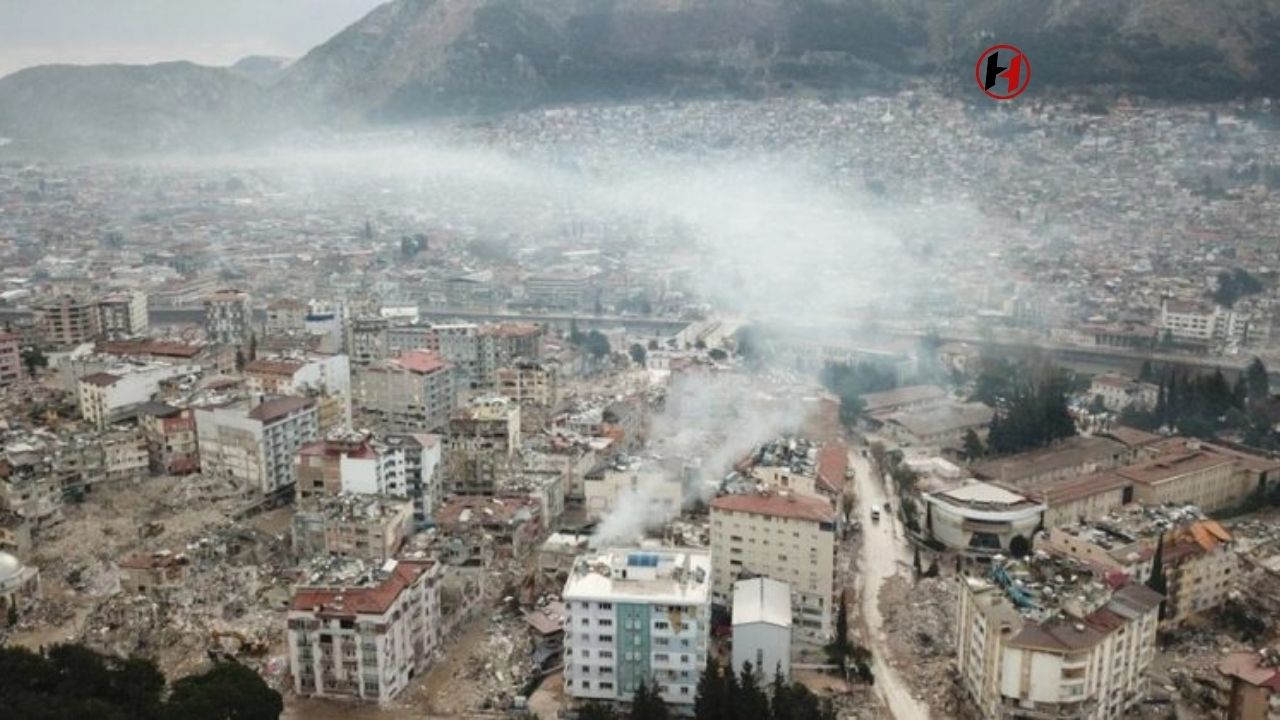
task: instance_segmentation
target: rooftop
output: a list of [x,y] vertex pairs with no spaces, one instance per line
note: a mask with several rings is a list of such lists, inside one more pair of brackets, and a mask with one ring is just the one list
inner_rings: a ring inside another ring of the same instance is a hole
[[866,394],[862,396],[864,407],[864,412],[871,413],[900,405],[911,403],[945,399],[948,395],[943,388],[933,385],[917,385],[898,388],[892,390]]
[[410,350],[402,352],[398,357],[391,359],[391,363],[406,370],[420,374],[427,374],[447,369],[449,365],[440,354],[425,350]]
[[1017,484],[1026,479],[1082,466],[1109,464],[1128,449],[1116,440],[1101,436],[1074,436],[1049,447],[1037,449],[1002,458],[994,459],[972,465],[971,470],[979,478]]
[[768,578],[754,578],[735,582],[733,591],[732,624],[737,625],[752,623],[766,623],[789,628],[792,623],[790,586],[786,583]]
[[566,601],[585,599],[607,599],[612,601],[686,605],[702,605],[710,600],[711,560],[709,552],[684,549],[641,550],[637,549],[612,549],[603,552],[578,558],[564,588],[563,596]]
[[357,577],[346,577],[335,583],[323,582],[328,579],[322,573],[296,588],[290,609],[294,611],[315,612],[323,617],[336,617],[352,619],[357,615],[381,615],[389,609],[402,592],[435,567],[434,560],[391,560],[378,569],[360,573]]
[[249,411],[248,417],[267,423],[286,417],[291,414],[314,405],[314,401],[309,399],[292,397],[277,397],[265,401]]
[[711,503],[712,510],[746,513],[824,523],[834,523],[835,514],[829,501],[824,498],[808,496],[791,492],[764,492],[755,494],[724,495],[713,499]]
[[975,481],[953,489],[936,493],[932,497],[945,499],[950,504],[977,510],[1004,511],[1021,508],[1038,508],[1040,504],[1024,495],[993,484]]

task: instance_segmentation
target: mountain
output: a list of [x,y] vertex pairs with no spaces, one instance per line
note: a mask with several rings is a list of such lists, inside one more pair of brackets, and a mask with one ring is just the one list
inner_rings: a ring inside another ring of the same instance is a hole
[[1280,94],[1280,11],[1271,0],[893,0],[391,0],[294,62],[251,57],[228,69],[178,63],[149,66],[39,67],[0,79],[0,136],[15,137],[14,147],[90,148],[114,151],[223,146],[289,126],[414,120],[434,115],[500,111],[546,103],[716,94],[748,97],[801,90],[823,92],[893,88],[914,75],[951,80],[956,92],[964,92],[980,49],[997,42],[1015,43],[1029,55],[1036,87],[1131,92],[1166,98],[1222,99],[1246,93]]
[[256,55],[243,58],[230,66],[229,70],[234,74],[264,86],[272,85],[282,77],[285,71],[294,60],[290,58]]
[[112,65],[82,66],[52,65],[28,68],[0,79],[0,134],[15,141],[6,150],[48,153],[159,151],[227,147],[247,139],[265,125],[267,96],[261,87],[222,68],[205,67],[186,62],[173,62],[146,66]]

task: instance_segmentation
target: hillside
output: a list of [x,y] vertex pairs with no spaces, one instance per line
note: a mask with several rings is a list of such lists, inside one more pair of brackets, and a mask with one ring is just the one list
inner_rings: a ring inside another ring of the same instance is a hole
[[1030,54],[1038,87],[1105,88],[1174,99],[1221,99],[1245,93],[1280,94],[1280,13],[1273,0],[976,0],[410,0],[395,0],[381,6],[291,64],[252,58],[229,68],[207,68],[179,62],[152,66],[45,67],[29,69],[0,80],[0,136],[16,137],[19,143],[110,151],[224,145],[290,125],[404,121],[442,114],[493,112],[555,102],[717,94],[750,97],[802,88],[824,92],[897,87],[903,77],[921,74],[952,80],[962,93],[978,50],[993,42],[1013,42]]

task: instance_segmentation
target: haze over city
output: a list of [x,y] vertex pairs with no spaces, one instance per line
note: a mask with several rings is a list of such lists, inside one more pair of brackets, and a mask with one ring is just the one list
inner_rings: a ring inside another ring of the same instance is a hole
[[1210,6],[1190,0],[925,3],[914,0],[363,0],[250,2],[56,1],[0,4],[0,699],[13,718],[530,718],[568,720],[939,718],[1274,718],[1280,701],[1280,401],[1271,387],[1280,358],[1280,84],[1280,11],[1261,0]]

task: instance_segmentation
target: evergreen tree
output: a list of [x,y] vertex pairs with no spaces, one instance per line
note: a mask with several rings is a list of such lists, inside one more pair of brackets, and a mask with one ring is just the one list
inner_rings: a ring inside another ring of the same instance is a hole
[[913,567],[915,576],[918,578],[922,575],[923,571],[919,545],[914,546],[913,561]]
[[[1151,572],[1147,582],[1148,587],[1163,597],[1167,595],[1167,584],[1163,564],[1163,553],[1164,535],[1162,532],[1158,539],[1157,546],[1153,558]],[[1160,618],[1165,619],[1166,601],[1162,599],[1160,607]]]
[[619,720],[618,713],[614,711],[612,707],[596,701],[590,701],[579,707],[577,711],[577,720]]
[[1247,399],[1250,406],[1258,405],[1269,400],[1271,395],[1269,373],[1261,359],[1255,357],[1250,363],[1246,369],[1244,377],[1247,388]]
[[740,675],[738,692],[730,698],[733,709],[732,718],[768,718],[770,709],[767,695],[761,686],[757,671],[750,662],[745,662]]
[[656,686],[652,686],[642,680],[632,699],[631,710],[628,716],[628,720],[669,720],[670,713]]
[[963,440],[963,451],[967,459],[972,460],[983,457],[986,453],[986,449],[977,433],[973,429],[969,429],[965,434]]
[[635,364],[644,366],[647,358],[647,352],[644,346],[638,343],[633,343],[629,349],[629,354],[632,360]]
[[255,671],[235,662],[227,662],[219,664],[204,674],[183,678],[175,683],[164,713],[166,720],[224,720],[230,718],[237,720],[276,720],[284,710],[281,694],[270,688]]
[[725,682],[719,668],[712,655],[708,651],[707,659],[698,683],[695,699],[695,717],[699,720],[731,720],[726,712],[728,704]]

